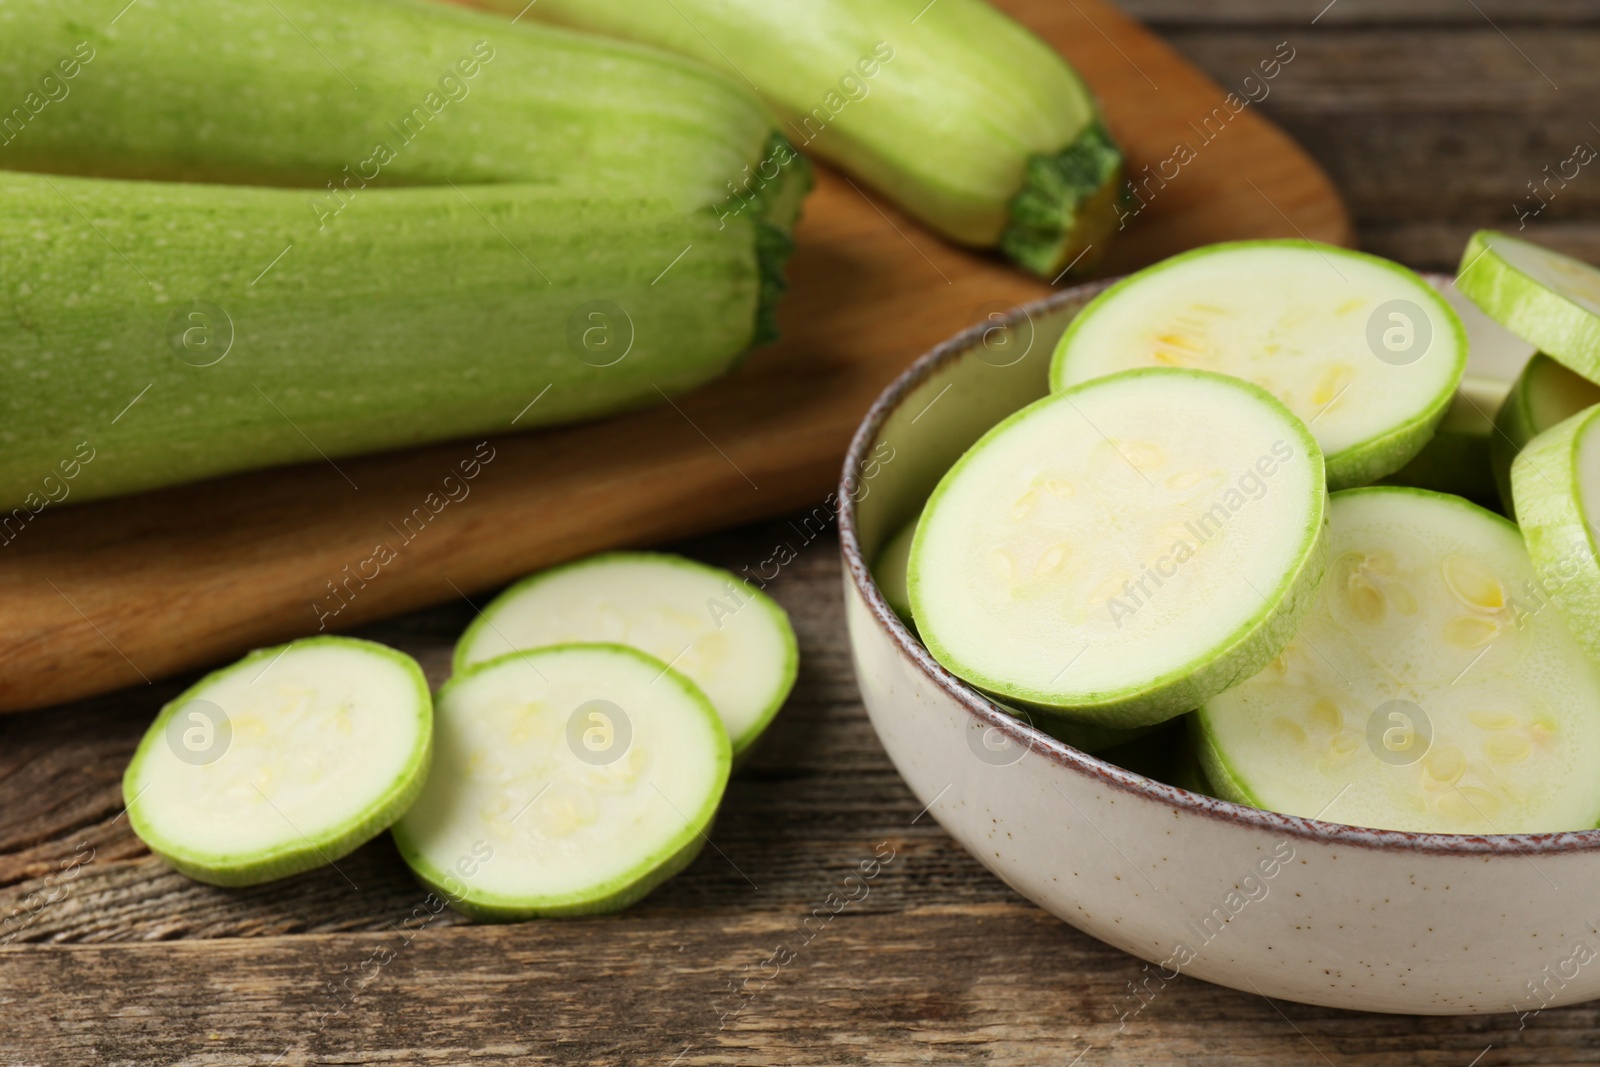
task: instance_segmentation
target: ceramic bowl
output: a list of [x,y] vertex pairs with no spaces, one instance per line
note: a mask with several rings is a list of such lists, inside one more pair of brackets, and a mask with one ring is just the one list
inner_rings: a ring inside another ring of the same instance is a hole
[[[944,471],[994,422],[1047,392],[1047,367],[1055,342],[1072,316],[1107,283],[1072,288],[970,329],[922,357],[880,396],[853,440],[839,493],[846,610],[858,683],[875,730],[905,781],[949,833],[1005,883],[1068,924],[1149,962],[1137,984],[1151,990],[1180,973],[1267,996],[1342,1008],[1401,1013],[1525,1012],[1600,997],[1600,831],[1500,836],[1435,835],[1359,828],[1247,808],[1158,783],[1080,752],[1012,717],[937,664],[885,603],[868,569],[880,546],[916,513]],[[1130,994],[1116,1012],[1136,1014],[1145,999]]]

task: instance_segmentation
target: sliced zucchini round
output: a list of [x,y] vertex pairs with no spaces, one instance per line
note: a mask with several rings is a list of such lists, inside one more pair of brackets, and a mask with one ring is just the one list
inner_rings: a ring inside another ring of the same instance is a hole
[[1218,244],[1183,253],[1134,274],[1106,290],[1078,314],[1058,343],[1051,365],[1051,387],[1058,390],[1124,369],[1152,366],[1195,368],[1234,375],[1264,387],[1309,425],[1325,455],[1328,485],[1336,489],[1365,484],[1399,469],[1424,446],[1447,409],[1464,369],[1468,342],[1458,316],[1432,287],[1411,271],[1379,257],[1301,240],[1265,240]]
[[686,866],[701,849],[730,774],[731,750],[725,727],[707,697],[692,681],[653,657],[623,645],[575,644],[511,653],[471,667],[451,679],[438,693],[434,768],[419,799],[392,829],[399,851],[420,881],[475,918],[494,922],[619,911]]
[[1498,231],[1482,230],[1473,235],[1465,249],[1456,281],[1457,287],[1493,319],[1524,340],[1591,381],[1600,381],[1600,271],[1584,262]]
[[1281,656],[1256,676],[1206,702],[1197,714],[1199,753],[1208,779],[1228,799],[1294,815],[1397,830],[1478,834],[1578,830],[1600,823],[1600,671],[1539,594],[1527,550],[1513,523],[1459,498],[1412,488],[1375,487],[1334,494],[1330,505],[1331,560],[1318,600]]
[[1541,353],[1530,360],[1495,415],[1495,432],[1490,443],[1491,465],[1500,497],[1508,514],[1515,517],[1511,472],[1514,459],[1534,438],[1576,414],[1600,402],[1600,386]]
[[425,677],[413,659],[391,648],[352,638],[320,636],[254,652],[233,665],[207,675],[163,708],[139,745],[122,781],[131,826],[152,851],[183,874],[214,885],[243,886],[275,879],[334,862],[388,827],[415,799],[428,772],[432,733],[432,705]]
[[1600,661],[1600,564],[1596,558],[1596,520],[1600,512],[1600,406],[1591,406],[1534,438],[1515,459],[1511,468],[1511,485],[1524,539],[1541,585],[1579,642]]
[[917,519],[913,519],[897,532],[880,551],[872,567],[873,578],[888,605],[903,621],[910,622],[912,618],[907,581],[907,573],[911,545],[917,528]]
[[726,726],[736,754],[744,753],[768,726],[790,692],[797,677],[799,649],[787,614],[769,597],[732,573],[674,555],[639,552],[604,553],[542,572],[519,581],[490,603],[464,633],[455,650],[454,667],[457,672],[512,651],[569,643],[608,642],[629,645],[658,658],[690,678],[710,698]]
[[909,593],[919,632],[932,655],[951,672],[1010,703],[1039,708],[1082,722],[1125,729],[1173,718],[1270,661],[1288,640],[1322,573],[1324,488],[1321,453],[1305,425],[1265,391],[1242,380],[1197,370],[1143,369],[1096,379],[1033,403],[993,427],[945,474],[926,507],[910,552]]

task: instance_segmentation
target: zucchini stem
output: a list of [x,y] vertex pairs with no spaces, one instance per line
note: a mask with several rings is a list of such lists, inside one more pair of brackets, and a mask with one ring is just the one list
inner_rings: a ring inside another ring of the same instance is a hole
[[1070,267],[1074,275],[1082,274],[1099,259],[1115,226],[1124,170],[1124,157],[1102,122],[1095,121],[1072,144],[1058,152],[1035,154],[1028,159],[1023,187],[1008,204],[1009,218],[999,244],[1006,256],[1038,276],[1056,281],[1059,273]]

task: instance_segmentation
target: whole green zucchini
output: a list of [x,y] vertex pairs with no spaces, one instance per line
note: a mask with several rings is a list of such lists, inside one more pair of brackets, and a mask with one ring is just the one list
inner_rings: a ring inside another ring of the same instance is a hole
[[1116,228],[1123,162],[1085,85],[1063,58],[1026,29],[982,0],[615,0],[486,0],[494,8],[668,48],[726,70],[758,90],[786,120],[789,141],[858,175],[900,202],[910,213],[957,242],[999,247],[1017,263],[1049,279],[1072,264],[1081,270],[1101,254]]
[[[377,0],[276,0],[262,5],[205,0],[13,0],[0,8],[0,118],[0,168],[155,181],[134,182],[0,176],[0,506],[32,511],[55,499],[85,500],[254,467],[586,418],[658,400],[710,380],[775,332],[773,313],[808,171],[759,100],[719,71],[646,47],[424,3]],[[296,191],[156,184],[155,180],[299,187]],[[11,537],[17,513],[0,517],[0,541]],[[758,187],[735,184],[759,169]]]
[[[0,167],[95,176],[307,187],[302,210],[334,226],[371,186],[517,181],[607,191],[641,186],[686,208],[726,202],[746,169],[794,154],[774,145],[777,121],[742,83],[698,63],[639,45],[437,4],[400,0],[276,0],[242,3],[219,0],[7,0],[0,14],[0,108]],[[763,203],[781,228],[788,228],[807,183],[803,168],[786,167],[764,191]]]
[[0,540],[9,540],[49,501],[93,499],[245,469],[591,417],[679,393],[724,372],[751,343],[776,294],[773,278],[786,249],[751,212],[731,217],[677,207],[671,195],[630,191],[610,196],[553,185],[511,184],[370,190],[332,226],[319,226],[300,191],[208,184],[143,182],[0,172]]

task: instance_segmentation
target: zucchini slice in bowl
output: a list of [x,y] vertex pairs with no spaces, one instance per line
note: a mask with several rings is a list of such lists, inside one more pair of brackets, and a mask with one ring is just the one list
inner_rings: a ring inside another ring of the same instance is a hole
[[1555,613],[1530,594],[1535,570],[1518,529],[1505,519],[1457,497],[1404,487],[1375,487],[1334,494],[1331,502],[1329,575],[1293,640],[1268,669],[1206,703],[1196,715],[1206,777],[1229,799],[1292,814],[1397,830],[1483,835],[1570,830],[1600,825],[1600,779],[1591,770],[1600,759],[1600,672]]
[[1587,379],[1600,382],[1600,271],[1587,263],[1517,237],[1483,229],[1473,235],[1463,253],[1455,285],[1496,322]]
[[1150,725],[1183,713],[1276,657],[1314,593],[1325,561],[1323,456],[1305,425],[1265,391],[1243,380],[1203,371],[1155,367],[1097,378],[1034,403],[992,427],[945,475],[927,504],[912,545],[909,580],[913,618],[930,653],[956,675],[1008,702],[1036,707],[1089,724],[1121,728]]
[[1431,285],[1401,265],[1365,253],[1299,240],[1265,240],[1216,244],[1177,255],[1118,281],[1075,318],[1057,345],[1050,372],[1056,390],[1133,367],[1168,366],[1209,370],[1241,377],[1267,390],[1310,426],[1325,455],[1330,490],[1366,484],[1401,468],[1424,447],[1447,410],[1465,369],[1468,342],[1458,315]]
[[1509,515],[1516,518],[1512,479],[1512,469],[1516,458],[1535,438],[1568,419],[1600,402],[1600,386],[1543,353],[1536,353],[1524,368],[1496,413],[1490,455],[1492,469],[1502,502]]
[[[885,390],[856,433],[838,487],[846,611],[856,675],[875,732],[922,809],[1009,887],[1065,922],[1160,969],[1258,994],[1344,1009],[1441,1015],[1534,1010],[1542,1005],[1526,988],[1527,976],[1565,965],[1573,944],[1593,939],[1593,884],[1600,879],[1600,830],[1500,835],[1417,833],[1366,828],[1252,808],[1152,780],[1053,738],[1005,711],[934,659],[884,601],[869,568],[890,538],[914,516],[944,473],[989,427],[1047,394],[1048,347],[1103,285],[1070,288],[951,339],[928,353]],[[985,359],[984,334],[998,327],[1030,328],[1040,339],[1034,351],[1006,368]],[[1544,1008],[1600,997],[1600,973],[1584,969],[1560,988],[1541,990]],[[875,453],[893,447],[897,459],[869,481],[861,471]]]
[[1596,522],[1600,520],[1600,406],[1592,406],[1534,438],[1513,461],[1510,474],[1512,492],[1526,545],[1542,587],[1588,654],[1600,662],[1600,562],[1597,558]]

